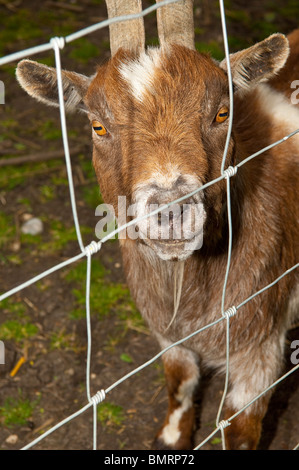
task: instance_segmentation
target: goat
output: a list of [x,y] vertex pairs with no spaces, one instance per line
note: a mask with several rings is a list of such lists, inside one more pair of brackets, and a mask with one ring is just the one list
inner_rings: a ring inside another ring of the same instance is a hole
[[[109,25],[112,56],[91,78],[67,70],[62,72],[66,110],[80,109],[87,113],[91,123],[93,144],[93,163],[104,200],[117,210],[118,195],[125,195],[127,204],[136,206],[136,216],[144,216],[151,205],[159,206],[194,192],[187,201],[179,201],[179,210],[163,221],[157,216],[158,236],[152,239],[147,234],[145,221],[136,224],[143,237],[121,237],[120,243],[126,279],[137,306],[162,349],[221,316],[222,288],[226,270],[228,237],[226,183],[224,178],[196,193],[195,189],[220,176],[222,159],[229,123],[229,93],[226,59],[219,63],[208,55],[196,52],[194,45],[192,0],[184,1],[157,10],[160,47],[145,49],[143,19]],[[299,180],[299,136],[295,136],[280,145],[270,149],[239,167],[237,174],[230,177],[233,236],[231,252],[231,266],[227,280],[225,308],[236,305],[270,283],[298,261],[298,219],[297,189]],[[291,35],[291,48],[285,35],[276,34],[230,57],[234,94],[234,116],[226,160],[226,166],[235,166],[250,155],[299,128],[299,109],[290,102],[290,82],[295,79],[295,68],[289,65],[298,63],[299,30]],[[275,285],[247,303],[230,320],[230,349],[229,390],[225,401],[224,418],[229,418],[277,379],[283,366],[285,336],[298,302],[298,274],[295,270]],[[162,357],[170,401],[167,416],[152,445],[157,449],[191,449],[193,445],[195,416],[194,399],[201,373],[207,366],[223,373],[226,359],[226,322],[223,321],[167,351]],[[268,392],[234,418],[224,432],[226,449],[254,449],[258,447],[263,419],[272,393]],[[58,106],[56,69],[25,59],[17,65],[17,77],[22,87],[35,98],[49,105]],[[126,2],[107,0],[108,16],[141,11],[141,0]],[[198,219],[202,230],[193,231],[191,237],[174,237],[174,229],[181,226],[185,212],[192,228]],[[163,225],[171,230],[167,239],[160,234]],[[177,282],[175,303],[173,296],[174,278]]]

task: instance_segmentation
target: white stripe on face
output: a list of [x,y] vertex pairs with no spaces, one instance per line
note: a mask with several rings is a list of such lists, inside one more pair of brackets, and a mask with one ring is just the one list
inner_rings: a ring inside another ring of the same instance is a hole
[[148,50],[141,53],[138,59],[132,60],[131,62],[122,64],[120,66],[120,72],[122,76],[131,88],[132,94],[138,101],[142,102],[144,95],[146,91],[152,91],[153,87],[153,80],[156,69],[160,66],[161,50],[157,48],[149,48]]

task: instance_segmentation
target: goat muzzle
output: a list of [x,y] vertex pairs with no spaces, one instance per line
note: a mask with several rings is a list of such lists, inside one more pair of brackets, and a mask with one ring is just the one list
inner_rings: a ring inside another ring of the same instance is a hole
[[140,239],[153,250],[161,258],[165,260],[182,260],[186,259],[196,250],[201,248],[203,241],[203,229],[206,216],[201,195],[197,194],[191,197],[182,198],[194,189],[184,187],[183,193],[180,188],[164,190],[156,186],[158,185],[153,185],[146,188],[138,190],[136,194],[136,216],[139,218],[148,215],[148,217],[144,218],[136,223]]

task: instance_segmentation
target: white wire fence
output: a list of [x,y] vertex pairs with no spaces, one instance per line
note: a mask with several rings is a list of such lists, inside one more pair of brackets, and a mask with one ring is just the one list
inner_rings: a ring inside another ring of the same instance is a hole
[[[117,228],[99,241],[93,241],[85,247],[83,242],[78,218],[73,180],[63,95],[61,68],[60,51],[70,42],[106,27],[113,23],[120,21],[127,21],[148,15],[156,9],[182,0],[165,0],[144,10],[137,14],[118,17],[106,20],[64,37],[54,37],[47,43],[11,54],[0,58],[0,66],[39,53],[50,50],[54,51],[57,74],[61,125],[64,151],[69,187],[71,206],[80,252],[72,257],[46,270],[23,283],[0,295],[0,302],[53,273],[79,260],[87,259],[86,272],[86,307],[87,341],[86,384],[87,401],[86,405],[61,421],[24,447],[23,450],[31,448],[56,430],[93,407],[93,449],[97,449],[97,408],[105,399],[107,394],[127,380],[156,361],[168,350],[183,343],[192,337],[221,322],[226,322],[226,373],[224,391],[217,415],[215,430],[196,446],[195,450],[200,448],[213,437],[216,433],[221,432],[223,449],[225,450],[224,429],[232,423],[230,422],[268,391],[299,369],[299,364],[295,366],[270,386],[225,421],[220,419],[223,406],[227,394],[229,373],[229,330],[231,317],[238,314],[240,309],[254,298],[273,286],[286,276],[299,267],[299,262],[290,268],[263,288],[240,303],[224,310],[227,280],[230,268],[232,240],[233,235],[231,219],[230,179],[236,175],[239,168],[252,159],[275,146],[280,145],[298,133],[299,129],[295,129],[292,133],[251,155],[236,166],[225,169],[226,156],[232,128],[233,114],[233,89],[229,57],[229,50],[223,0],[219,0],[225,53],[228,73],[230,104],[230,122],[223,157],[220,176],[181,198],[171,202],[148,214],[130,221],[130,222]],[[93,255],[101,250],[102,245],[109,240],[114,238],[116,234],[146,218],[152,216],[174,204],[188,198],[214,184],[226,179],[229,235],[227,264],[225,277],[223,281],[222,306],[218,319],[167,347],[146,362],[135,368],[105,389],[100,390],[92,396],[90,390],[91,344],[90,299],[91,269],[91,260]],[[299,447],[299,442],[295,448]]]

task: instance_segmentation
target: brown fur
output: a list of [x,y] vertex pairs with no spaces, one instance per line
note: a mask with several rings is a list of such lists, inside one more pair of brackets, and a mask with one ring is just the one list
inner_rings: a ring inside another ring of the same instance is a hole
[[[261,435],[262,421],[263,415],[254,413],[249,414],[241,413],[232,420],[230,425],[226,428],[225,432],[226,450],[246,450],[255,449],[257,446]],[[225,417],[227,419],[234,415],[236,411],[227,407]]]
[[290,85],[293,80],[299,80],[299,63],[298,59],[299,55],[299,28],[288,35],[288,39],[291,52],[287,61],[285,65],[278,75],[274,77],[270,80],[270,84],[277,90],[283,92],[289,99],[294,89],[293,90]]

